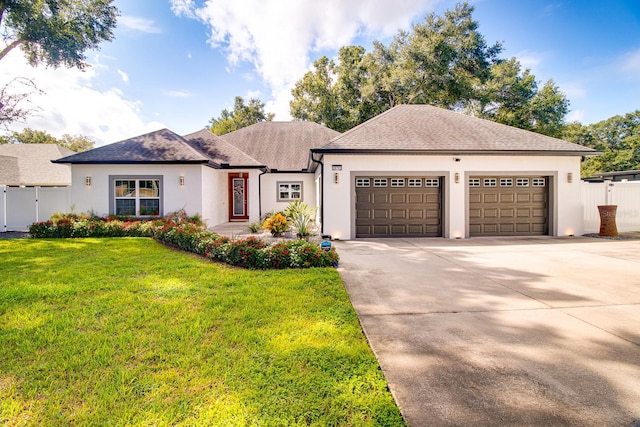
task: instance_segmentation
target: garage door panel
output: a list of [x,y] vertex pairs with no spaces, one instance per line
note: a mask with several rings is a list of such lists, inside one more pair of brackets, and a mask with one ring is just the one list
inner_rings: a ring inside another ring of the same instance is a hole
[[[442,236],[440,178],[431,177],[428,181],[425,177],[366,177],[356,177],[356,237]],[[375,183],[385,181],[391,184],[387,187],[376,187]],[[374,182],[371,187],[359,186],[362,182]],[[432,187],[426,187],[426,181]],[[413,184],[410,188],[406,183]],[[404,183],[406,187],[399,184]]]
[[475,176],[470,178],[468,190],[468,199],[469,231],[471,236],[494,235],[543,235],[548,233],[548,218],[549,214],[548,201],[548,177],[526,176],[515,176],[507,177]]

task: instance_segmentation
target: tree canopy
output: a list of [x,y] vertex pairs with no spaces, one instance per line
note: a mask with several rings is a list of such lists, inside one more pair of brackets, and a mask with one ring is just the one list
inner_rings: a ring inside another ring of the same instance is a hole
[[0,0],[0,26],[4,30],[6,44],[0,52],[0,59],[4,58],[11,50],[19,46],[23,51],[30,64],[34,66],[43,63],[49,66],[57,67],[61,65],[83,69],[87,66],[85,51],[98,48],[101,42],[113,40],[113,33],[119,13],[112,0]]
[[582,165],[582,176],[587,177],[597,173],[640,169],[640,109],[623,115],[618,115],[591,125],[582,125],[578,123],[572,123],[565,127],[563,136],[566,140],[586,146],[601,151],[602,155],[587,158]]
[[14,132],[8,136],[0,137],[0,144],[57,144],[76,152],[86,151],[94,148],[95,142],[86,136],[65,134],[59,139],[56,138],[45,131],[35,130],[30,128],[26,128],[19,132]]
[[207,125],[213,134],[220,135],[226,134],[262,121],[273,121],[274,113],[265,113],[264,109],[265,105],[259,99],[251,98],[247,105],[242,97],[236,96],[234,103],[234,108],[231,112],[227,109],[223,109],[219,118],[212,118]]
[[314,62],[314,69],[306,73],[294,86],[289,110],[295,119],[318,122],[338,131],[343,132],[398,104],[428,104],[465,112],[481,117],[553,136],[559,136],[570,103],[551,79],[540,90],[530,70],[522,70],[519,62],[514,58],[506,60],[498,57],[503,48],[499,43],[489,46],[478,29],[478,22],[473,19],[474,8],[465,2],[439,16],[432,14],[428,15],[423,23],[415,24],[410,31],[400,31],[387,46],[376,40],[370,53],[360,46],[346,46],[339,50],[337,61],[323,57]]

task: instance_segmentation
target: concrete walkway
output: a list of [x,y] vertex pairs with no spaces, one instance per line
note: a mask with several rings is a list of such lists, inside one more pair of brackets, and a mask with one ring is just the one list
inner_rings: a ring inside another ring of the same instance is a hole
[[379,239],[335,242],[341,257],[340,271],[362,325],[404,416],[411,426],[448,425],[498,426],[519,425],[640,426],[640,241],[613,241],[600,239],[543,237],[539,238],[477,238],[465,240],[422,239]]

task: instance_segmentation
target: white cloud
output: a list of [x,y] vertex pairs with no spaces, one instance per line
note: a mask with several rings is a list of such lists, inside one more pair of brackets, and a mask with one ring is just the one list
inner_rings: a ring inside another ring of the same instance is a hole
[[580,98],[585,98],[587,94],[587,90],[582,82],[574,81],[570,82],[563,82],[558,84],[560,89],[569,99]]
[[189,98],[193,95],[187,91],[175,90],[166,90],[162,93],[166,96],[177,98]]
[[91,67],[84,72],[74,69],[33,68],[27,65],[20,51],[14,51],[3,59],[0,71],[0,85],[4,85],[15,76],[31,78],[44,93],[31,98],[32,104],[41,109],[36,115],[29,117],[25,123],[14,123],[11,130],[20,130],[26,127],[46,131],[56,137],[60,137],[64,134],[81,134],[94,140],[98,146],[114,142],[157,129],[165,126],[157,122],[145,122],[139,116],[140,102],[128,100],[118,88],[101,91],[92,87],[92,82],[97,79],[97,70]]
[[117,72],[125,83],[128,83],[129,81],[129,77],[127,73],[119,69],[118,68]]
[[350,43],[358,36],[384,37],[394,34],[401,28],[408,28],[414,18],[422,15],[440,0],[352,0],[348,2],[341,0],[251,0],[242,1],[207,0],[198,8],[192,0],[171,0],[171,7],[175,14],[181,16],[197,17],[210,28],[209,45],[226,49],[228,63],[233,67],[244,61],[250,62],[271,89],[275,104],[286,105],[287,116],[291,87],[308,69],[311,53],[326,50],[333,50]]
[[640,49],[633,51],[628,53],[624,56],[621,67],[622,71],[627,72],[640,73]]
[[529,68],[530,69],[535,70],[543,61],[545,54],[526,50],[516,54],[515,56],[521,64],[523,69]]
[[136,17],[124,15],[118,18],[118,24],[130,30],[153,34],[157,33],[161,33],[163,31],[158,27],[157,27],[154,21],[143,18]]
[[583,110],[576,110],[571,112],[567,115],[566,120],[569,123],[576,122],[582,122],[584,118],[585,115]]

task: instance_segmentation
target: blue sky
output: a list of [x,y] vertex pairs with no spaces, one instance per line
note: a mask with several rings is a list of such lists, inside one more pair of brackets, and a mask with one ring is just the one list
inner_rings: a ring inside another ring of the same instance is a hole
[[[322,0],[115,0],[122,13],[114,41],[89,54],[90,69],[83,73],[76,70],[33,68],[26,66],[19,51],[14,51],[0,63],[0,84],[18,75],[32,77],[45,94],[32,97],[33,104],[40,109],[37,115],[12,128],[18,130],[26,126],[46,131],[58,137],[65,133],[89,136],[102,145],[165,127],[183,135],[199,129],[224,109],[232,107],[235,96],[257,97],[267,104],[266,110],[276,113],[276,120],[287,120],[291,87],[319,56],[335,56],[339,46],[359,43],[369,50],[372,40],[387,42],[400,28],[408,29],[412,23],[419,22],[431,11],[441,14],[457,2],[446,0]],[[474,0],[475,17],[488,44],[501,41],[504,48],[502,57],[517,57],[524,67],[530,68],[540,84],[552,77],[571,102],[569,118],[587,124],[640,109],[640,0]]]

